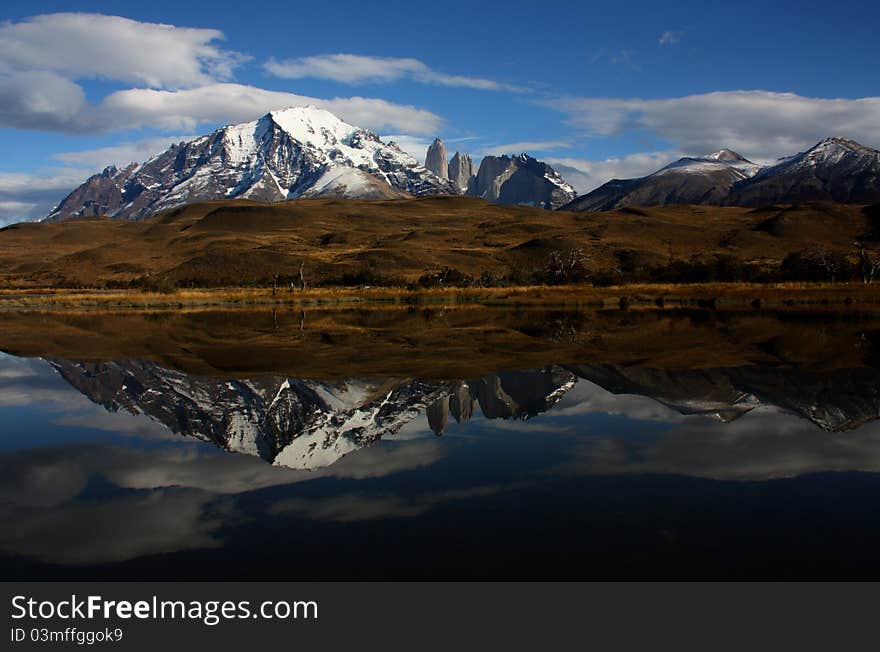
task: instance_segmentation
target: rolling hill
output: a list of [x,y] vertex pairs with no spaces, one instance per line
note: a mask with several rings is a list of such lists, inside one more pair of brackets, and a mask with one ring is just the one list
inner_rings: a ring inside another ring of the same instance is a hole
[[106,218],[80,218],[57,223],[20,223],[0,230],[0,279],[8,287],[135,286],[147,279],[162,279],[179,286],[242,286],[271,284],[276,274],[283,279],[297,275],[301,264],[309,285],[402,284],[448,267],[476,277],[486,274],[503,276],[543,267],[554,252],[581,251],[591,275],[604,274],[613,281],[623,265],[659,265],[674,260],[710,259],[721,256],[758,266],[777,267],[786,254],[821,245],[829,251],[852,257],[856,238],[872,237],[878,207],[821,203],[751,209],[735,207],[678,206],[596,212],[547,211],[539,208],[503,206],[468,197],[439,196],[397,200],[304,199],[277,203],[229,200],[190,204],[139,222]]

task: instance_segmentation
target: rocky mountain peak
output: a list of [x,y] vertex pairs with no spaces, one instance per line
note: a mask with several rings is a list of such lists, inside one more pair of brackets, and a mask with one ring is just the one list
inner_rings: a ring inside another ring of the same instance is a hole
[[852,140],[838,137],[825,138],[808,150],[762,169],[757,175],[733,186],[727,203],[734,205],[759,206],[777,203],[797,203],[805,201],[831,201],[869,203],[880,201],[880,151],[862,145]]
[[444,141],[436,137],[429,147],[426,156],[425,167],[439,177],[445,179],[449,179],[447,157]]
[[514,157],[506,156],[487,156],[482,159],[479,169],[468,190],[468,194],[480,197],[492,202],[503,204],[533,205],[549,209],[555,209],[571,201],[576,195],[573,188],[550,166],[523,153]]
[[750,161],[738,153],[730,149],[725,148],[708,155],[702,158],[713,160],[722,161],[733,161],[750,162]]
[[210,134],[172,146],[143,164],[93,176],[60,203],[46,219],[61,220],[73,217],[101,215],[136,220],[188,203],[229,198],[245,198],[261,201],[281,201],[300,197],[335,196],[354,198],[396,198],[408,195],[457,194],[456,188],[442,176],[433,174],[397,146],[386,144],[374,133],[347,123],[328,111],[312,106],[301,106],[272,111],[254,121],[226,126]]
[[459,190],[462,193],[466,192],[475,173],[475,168],[471,158],[468,154],[462,154],[457,151],[450,161],[448,167],[448,178]]

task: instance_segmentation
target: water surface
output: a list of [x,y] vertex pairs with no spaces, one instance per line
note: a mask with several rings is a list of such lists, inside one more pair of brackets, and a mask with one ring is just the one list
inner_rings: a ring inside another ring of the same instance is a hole
[[429,310],[152,313],[7,313],[0,316],[0,471],[0,568],[7,579],[518,578],[876,578],[880,545],[880,390],[875,316],[843,313],[514,311],[483,309]]

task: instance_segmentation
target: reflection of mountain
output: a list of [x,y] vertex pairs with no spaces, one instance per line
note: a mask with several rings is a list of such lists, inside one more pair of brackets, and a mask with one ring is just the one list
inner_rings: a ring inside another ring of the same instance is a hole
[[470,382],[405,380],[352,380],[330,383],[275,376],[230,380],[195,377],[141,360],[94,364],[53,360],[53,367],[74,387],[109,410],[147,414],[175,432],[209,441],[231,451],[256,455],[281,466],[304,469],[328,466],[351,451],[373,443],[384,435],[393,434],[423,411],[436,435],[444,434],[449,412],[458,422],[470,420],[477,401],[486,417],[526,418],[550,408],[574,382],[574,375],[557,367],[533,371],[503,372]]
[[710,414],[727,421],[734,419],[760,405],[773,405],[806,418],[827,431],[846,431],[880,417],[880,372],[871,368],[841,369],[818,372],[790,367],[769,367],[753,366],[721,369],[669,370],[602,365],[569,367],[572,372],[617,394],[638,394],[650,397],[684,414]]
[[827,431],[844,431],[880,417],[880,372],[869,368],[834,370],[820,373],[785,367],[746,367],[719,369],[671,370],[603,365],[553,366],[540,369],[502,372],[467,381],[428,381],[408,379],[356,380],[324,382],[276,376],[231,380],[196,377],[140,361],[87,364],[55,360],[52,364],[72,386],[109,410],[148,414],[175,432],[215,443],[228,450],[256,455],[279,466],[302,469],[326,467],[348,453],[378,441],[382,436],[395,433],[423,412],[429,426],[439,436],[447,430],[450,416],[459,422],[470,420],[478,404],[485,418],[527,419],[548,410],[583,377],[615,394],[645,395],[683,414],[706,414],[730,422],[760,405],[773,405],[806,418]]

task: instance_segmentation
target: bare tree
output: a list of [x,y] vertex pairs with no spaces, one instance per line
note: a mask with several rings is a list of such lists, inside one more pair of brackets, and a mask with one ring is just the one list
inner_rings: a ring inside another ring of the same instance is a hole
[[872,283],[875,276],[880,270],[880,251],[874,250],[871,251],[867,250],[863,242],[857,242],[856,245],[858,249],[859,265],[864,284]]
[[821,246],[816,246],[810,250],[810,255],[825,271],[829,276],[831,282],[834,283],[843,266],[844,261],[842,256],[833,253]]
[[589,275],[588,263],[589,259],[582,248],[567,250],[557,250],[550,253],[545,269],[547,280],[550,284],[556,284],[573,283],[585,281]]

